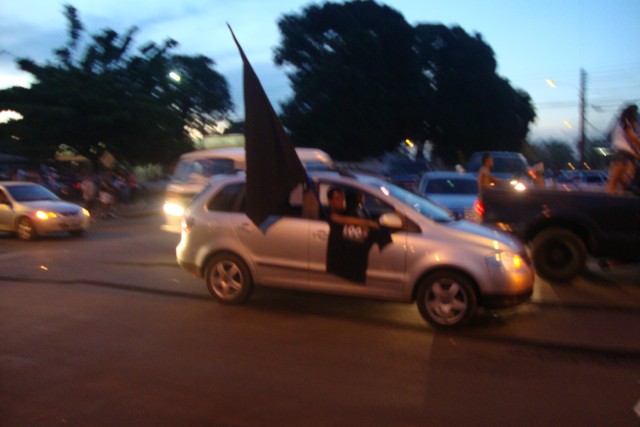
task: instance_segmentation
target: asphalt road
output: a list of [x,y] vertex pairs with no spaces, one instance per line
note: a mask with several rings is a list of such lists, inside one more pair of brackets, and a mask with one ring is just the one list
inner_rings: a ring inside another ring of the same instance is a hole
[[85,238],[53,237],[26,243],[0,234],[0,426],[103,426],[123,425],[308,426],[541,425],[638,426],[640,418],[633,410],[640,397],[640,266],[628,266],[602,272],[592,264],[590,272],[568,284],[549,284],[538,279],[532,303],[508,311],[482,312],[468,328],[453,332],[435,331],[420,318],[416,306],[306,293],[258,289],[244,307],[225,307],[211,301],[202,282],[177,268],[174,253],[177,236],[161,232],[159,218],[153,216],[96,223]]

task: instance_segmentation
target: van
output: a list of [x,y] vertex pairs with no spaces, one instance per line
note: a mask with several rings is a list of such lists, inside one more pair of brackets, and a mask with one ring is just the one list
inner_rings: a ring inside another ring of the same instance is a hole
[[[165,222],[161,229],[175,233],[179,233],[181,220],[184,210],[194,195],[201,191],[212,176],[216,175],[233,173],[246,170],[245,151],[244,146],[193,151],[182,155],[178,161],[166,189],[163,207]],[[322,150],[311,148],[296,148],[296,153],[307,171],[334,170],[334,163],[330,156]]]

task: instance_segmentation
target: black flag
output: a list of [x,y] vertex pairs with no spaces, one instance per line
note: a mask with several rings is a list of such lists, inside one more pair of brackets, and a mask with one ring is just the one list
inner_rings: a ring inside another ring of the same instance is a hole
[[245,55],[230,26],[230,31],[242,57],[245,112],[245,138],[247,189],[246,196],[246,214],[259,228],[270,215],[278,215],[284,213],[289,201],[289,195],[295,186],[308,181],[306,172],[288,136],[285,132],[260,83],[258,78]]

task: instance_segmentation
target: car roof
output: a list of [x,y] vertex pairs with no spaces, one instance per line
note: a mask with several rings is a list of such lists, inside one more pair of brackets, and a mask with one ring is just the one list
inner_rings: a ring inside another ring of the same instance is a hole
[[0,185],[6,187],[18,186],[19,184],[20,186],[27,185],[40,186],[41,184],[36,183],[28,181],[0,181]]
[[[245,159],[245,147],[227,147],[225,148],[209,149],[193,151],[182,155],[179,160],[188,160],[206,158],[226,158],[231,159],[235,162],[240,163],[244,163]],[[331,158],[326,152],[316,148],[309,148],[299,147],[295,149],[298,156],[303,163],[305,162],[316,161],[330,164],[334,164]]]

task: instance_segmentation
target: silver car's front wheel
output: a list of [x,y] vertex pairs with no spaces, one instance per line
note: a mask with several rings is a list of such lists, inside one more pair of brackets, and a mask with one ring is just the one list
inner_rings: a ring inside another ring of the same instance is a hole
[[32,220],[26,217],[21,217],[18,221],[16,229],[16,233],[19,239],[27,241],[32,240],[36,237],[36,232]]
[[466,324],[473,316],[477,307],[477,296],[468,279],[463,275],[454,271],[442,271],[431,274],[423,279],[419,288],[416,303],[423,318],[435,327],[454,327]]
[[224,304],[241,304],[248,298],[252,290],[253,286],[251,275],[249,270],[245,263],[238,257],[232,254],[217,254],[208,261],[205,273],[205,278],[208,290],[213,298],[217,301]]

